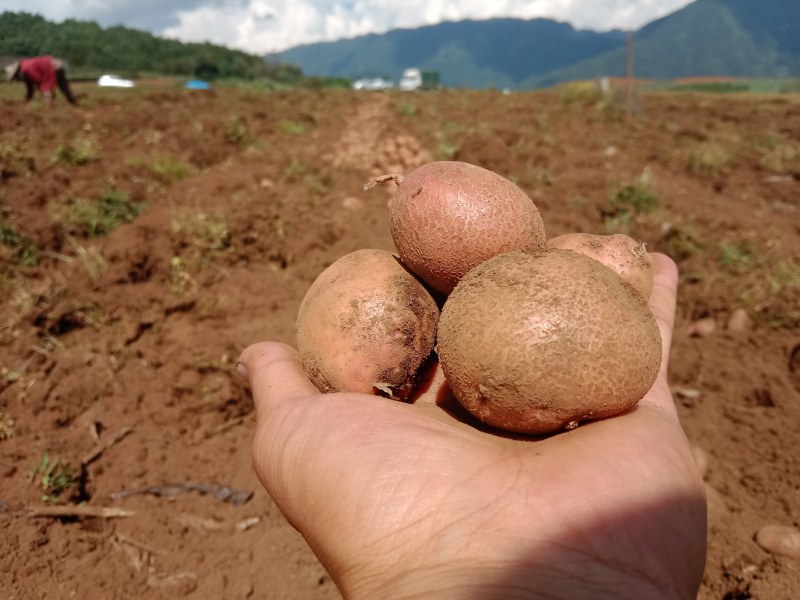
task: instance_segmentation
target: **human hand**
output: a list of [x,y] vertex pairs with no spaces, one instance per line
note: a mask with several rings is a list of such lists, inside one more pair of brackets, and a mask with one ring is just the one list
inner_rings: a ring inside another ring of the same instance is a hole
[[511,436],[483,427],[461,409],[448,390],[440,369],[436,365],[420,396],[411,404],[356,393],[319,394],[305,374],[296,351],[279,343],[261,343],[248,347],[240,357],[253,392],[257,421],[253,449],[255,470],[260,480],[289,522],[299,530],[346,598],[695,598],[703,573],[706,538],[706,512],[703,485],[669,391],[666,374],[674,315],[677,268],[668,257],[654,253],[655,279],[650,304],[661,331],[665,357],[657,380],[646,396],[629,412],[542,439]]

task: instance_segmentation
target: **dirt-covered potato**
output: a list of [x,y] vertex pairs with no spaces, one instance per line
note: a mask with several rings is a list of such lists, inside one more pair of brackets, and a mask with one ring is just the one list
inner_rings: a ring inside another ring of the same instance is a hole
[[458,161],[439,161],[426,164],[404,175],[389,175],[377,178],[375,182],[395,181],[398,187],[390,206],[391,235],[400,256],[405,264],[432,287],[447,295],[465,273],[484,261],[498,254],[514,251],[534,251],[545,247],[545,230],[539,211],[531,199],[514,183],[498,174],[478,166]]
[[615,273],[581,254],[564,250],[550,250],[535,254],[516,252],[496,256],[467,273],[447,299],[440,318],[437,348],[445,376],[455,396],[471,413],[486,423],[508,431],[542,434],[574,426],[582,421],[615,415],[635,405],[651,387],[660,368],[662,348],[659,330],[644,298],[622,282]]
[[603,235],[597,235],[585,233],[570,233],[550,239],[547,243],[549,248],[572,250],[596,260],[617,273],[622,279],[640,292],[645,298],[649,298],[653,282],[653,271],[652,260],[648,254],[645,245],[623,234]]
[[296,324],[297,344],[307,375],[321,392],[347,391],[368,393],[403,399],[411,393],[417,371],[433,349],[439,312],[436,302],[421,282],[403,266],[398,257],[381,250],[358,250],[342,257],[321,273],[309,289],[301,304]]

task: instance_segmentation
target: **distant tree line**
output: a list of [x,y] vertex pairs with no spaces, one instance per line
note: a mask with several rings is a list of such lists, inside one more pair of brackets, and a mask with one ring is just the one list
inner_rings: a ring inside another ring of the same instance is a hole
[[0,56],[17,58],[49,54],[67,60],[72,72],[112,72],[128,76],[142,73],[191,76],[207,79],[268,77],[285,81],[303,78],[302,70],[297,66],[274,62],[267,64],[261,57],[210,43],[187,43],[157,37],[145,32],[120,26],[101,28],[96,22],[68,19],[60,23],[55,23],[35,14],[7,11],[0,14]]

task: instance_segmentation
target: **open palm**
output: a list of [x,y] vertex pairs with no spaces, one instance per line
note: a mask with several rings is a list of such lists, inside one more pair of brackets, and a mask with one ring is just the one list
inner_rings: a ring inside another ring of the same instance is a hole
[[[319,394],[304,373],[296,351],[280,343],[261,343],[246,349],[240,360],[247,370],[257,410],[254,462],[258,477],[288,520],[300,531],[347,598],[695,598],[703,568],[706,536],[704,490],[687,441],[681,429],[666,381],[666,358],[657,382],[637,407],[627,413],[546,438],[511,437],[482,426],[465,413],[451,396],[438,365],[432,364],[418,399],[408,404],[361,394]],[[650,306],[659,322],[667,358],[671,337],[677,275],[670,259],[653,254],[657,272]]]

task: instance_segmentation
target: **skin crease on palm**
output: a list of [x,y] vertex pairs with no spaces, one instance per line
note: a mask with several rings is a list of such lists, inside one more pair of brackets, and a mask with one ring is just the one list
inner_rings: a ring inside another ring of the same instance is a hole
[[353,393],[319,394],[305,375],[296,351],[276,341],[256,344],[243,351],[240,370],[252,388],[257,420],[253,446],[254,466],[259,479],[289,522],[302,534],[346,598],[450,598],[695,599],[705,563],[706,511],[704,488],[688,442],[680,426],[666,377],[676,298],[677,270],[665,255],[653,254],[655,273],[650,305],[661,330],[665,358],[657,381],[636,407],[626,413],[545,438],[513,437],[483,427],[462,410],[447,389],[439,365],[432,365],[413,404]]

